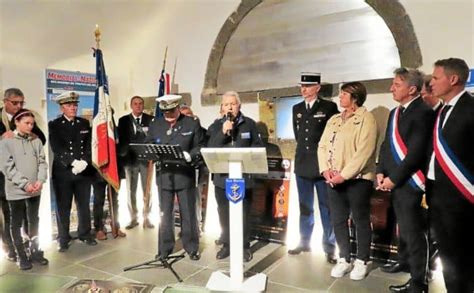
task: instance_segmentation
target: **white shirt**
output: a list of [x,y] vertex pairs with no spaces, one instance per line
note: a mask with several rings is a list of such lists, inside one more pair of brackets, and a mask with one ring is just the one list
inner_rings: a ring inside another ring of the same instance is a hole
[[306,106],[306,109],[308,109],[308,105],[309,105],[309,109],[311,109],[316,101],[317,101],[318,97],[316,97],[316,98],[309,102],[305,102]]
[[[442,128],[443,128],[451,113],[459,99],[465,92],[465,90],[463,90],[457,95],[449,101],[446,105],[450,105],[452,106],[447,112],[443,122]],[[431,180],[435,180],[435,173],[434,169],[435,163],[435,155],[433,150],[431,157],[428,170],[427,177],[427,178]]]
[[135,116],[132,112],[132,116],[134,120],[133,125],[134,130],[135,134],[137,132],[136,125],[135,123],[137,118],[140,120],[140,124],[142,121],[142,114],[139,115],[141,116]]
[[406,110],[412,102],[419,98],[420,97],[419,95],[417,96],[408,102],[402,105],[401,103],[400,106],[404,107],[404,111],[406,111]]

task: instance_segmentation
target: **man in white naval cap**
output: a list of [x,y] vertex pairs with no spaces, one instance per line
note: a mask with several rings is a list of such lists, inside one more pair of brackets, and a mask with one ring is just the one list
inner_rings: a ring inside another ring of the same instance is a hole
[[164,116],[154,120],[150,125],[146,142],[167,145],[179,145],[184,153],[184,160],[178,161],[170,161],[162,160],[157,164],[156,181],[158,188],[161,220],[159,230],[158,257],[165,260],[173,251],[175,242],[174,229],[174,215],[173,210],[175,193],[178,197],[181,222],[181,234],[183,246],[191,260],[199,260],[199,231],[196,213],[196,184],[195,171],[196,161],[200,159],[200,149],[204,144],[204,136],[198,119],[180,114],[179,107],[181,96],[177,95],[166,95],[156,99]]
[[81,117],[77,117],[77,113],[79,100],[79,95],[74,92],[66,92],[53,99],[60,105],[60,109],[63,115],[54,120],[49,122],[49,139],[54,158],[52,166],[52,180],[56,205],[59,251],[65,253],[68,249],[72,238],[69,233],[71,204],[74,197],[77,209],[78,219],[78,236],[79,240],[88,245],[92,246],[97,244],[94,238],[91,234],[91,220],[89,204],[90,203],[91,185],[94,177],[95,171],[91,164],[91,129],[89,121]]

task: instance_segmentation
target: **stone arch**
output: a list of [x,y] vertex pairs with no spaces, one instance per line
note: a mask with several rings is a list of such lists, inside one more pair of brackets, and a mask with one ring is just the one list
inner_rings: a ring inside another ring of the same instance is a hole
[[[421,52],[415,32],[410,18],[403,6],[399,1],[389,0],[366,0],[365,2],[383,19],[393,36],[398,50],[401,65],[403,66],[416,68],[422,65],[422,57]],[[201,103],[203,106],[210,105],[214,105],[219,103],[217,88],[218,76],[221,63],[225,50],[227,44],[243,19],[258,5],[264,1],[260,0],[242,0],[237,9],[231,14],[222,27],[213,45],[208,61],[204,84],[201,96]],[[389,80],[385,79],[378,80],[367,80],[366,83],[368,87],[369,93],[378,93],[387,91]],[[260,98],[274,95],[275,90],[285,92],[289,94],[297,92],[295,88],[273,89],[259,91]],[[255,96],[255,92],[250,93],[241,93],[242,102],[256,102]],[[331,88],[329,90],[329,96],[332,92]]]

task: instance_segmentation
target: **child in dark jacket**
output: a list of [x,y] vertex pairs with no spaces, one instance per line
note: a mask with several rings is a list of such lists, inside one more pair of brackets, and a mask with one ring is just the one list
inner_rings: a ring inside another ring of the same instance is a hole
[[[44,265],[48,264],[48,260],[44,258],[43,253],[39,248],[38,233],[40,196],[43,185],[47,178],[47,165],[42,143],[32,132],[34,124],[34,114],[30,111],[26,109],[21,109],[11,118],[15,124],[14,137],[1,140],[0,146],[1,152],[0,159],[1,157],[0,165],[5,176],[5,191],[11,213],[11,230],[13,241],[18,257],[18,265],[21,270],[27,270],[32,268],[32,261]],[[26,212],[28,220],[28,232],[30,240],[30,256],[24,246],[21,231],[22,221]]]

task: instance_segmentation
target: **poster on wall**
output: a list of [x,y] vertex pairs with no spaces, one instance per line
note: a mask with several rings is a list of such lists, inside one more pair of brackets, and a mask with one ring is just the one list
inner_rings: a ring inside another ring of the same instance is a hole
[[[47,112],[47,122],[51,121],[62,115],[59,105],[52,99],[66,91],[73,91],[80,95],[77,115],[91,121],[93,117],[94,100],[96,85],[96,79],[95,74],[79,72],[77,71],[69,71],[50,69],[46,69],[46,90]],[[51,196],[52,226],[53,235],[57,235],[56,201],[54,191],[51,184],[50,188]],[[76,209],[73,203],[71,214],[70,232],[72,232],[77,230],[78,219]],[[49,149],[49,154],[50,162],[52,162],[53,155],[51,149]],[[91,211],[92,209],[92,196],[91,198]]]
[[[260,239],[283,243],[286,237],[289,202],[289,191],[291,175],[291,160],[287,158],[267,156],[268,174],[254,174],[255,186],[253,189],[253,198],[249,217],[251,232],[251,236]],[[267,146],[267,154],[270,153]]]

